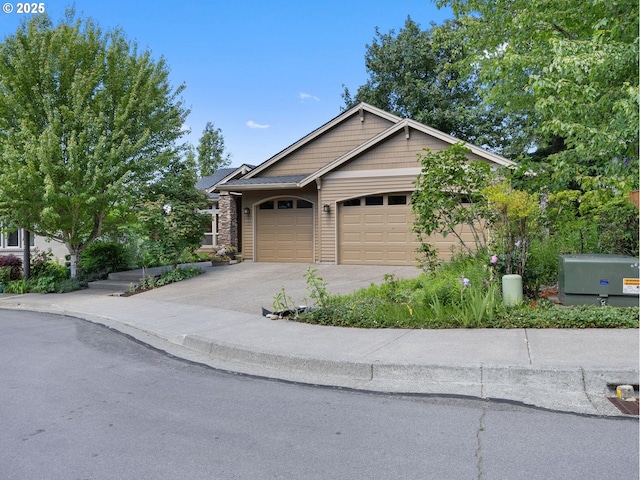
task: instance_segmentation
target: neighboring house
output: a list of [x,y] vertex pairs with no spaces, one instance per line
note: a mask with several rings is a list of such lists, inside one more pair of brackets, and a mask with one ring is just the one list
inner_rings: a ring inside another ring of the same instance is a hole
[[[254,167],[246,164],[239,167],[218,169],[213,175],[200,178],[195,187],[208,193],[209,201],[208,209],[201,211],[210,214],[212,219],[211,223],[205,232],[202,247],[198,250],[205,253],[215,251],[222,245],[231,245],[238,247],[239,233],[236,226],[234,231],[233,224],[242,226],[237,217],[241,210],[239,205],[240,195],[233,192],[223,192],[221,201],[220,193],[217,189],[217,184],[238,178],[247,173]],[[222,201],[224,207],[222,215],[219,206]],[[233,221],[231,216],[236,217]]]
[[[346,111],[239,178],[228,176],[215,184],[214,191],[219,192],[218,203],[219,216],[229,220],[229,225],[218,222],[219,244],[226,243],[239,246],[244,258],[255,261],[351,264],[416,265],[418,243],[412,229],[412,214],[410,200],[416,178],[422,168],[416,155],[424,149],[443,150],[460,140],[412,120],[400,118],[367,104],[362,103]],[[467,143],[470,150],[469,159],[484,161],[496,166],[514,165],[512,161]],[[452,235],[434,238],[442,258],[450,256],[455,240]],[[240,198],[238,202],[228,200]]]
[[[23,257],[23,246],[24,244],[23,229],[7,232],[0,231],[0,256],[3,256],[12,254],[22,259]],[[69,253],[64,244],[53,240],[48,240],[43,237],[30,235],[30,249],[32,253],[37,250],[46,252],[50,250],[60,263],[65,264],[65,256]]]

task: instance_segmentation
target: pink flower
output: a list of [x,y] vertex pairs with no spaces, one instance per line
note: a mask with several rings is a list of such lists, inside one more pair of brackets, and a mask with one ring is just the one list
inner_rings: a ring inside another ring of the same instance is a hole
[[496,264],[498,261],[498,257],[495,253],[493,256],[492,254],[491,261],[490,259],[491,264]]

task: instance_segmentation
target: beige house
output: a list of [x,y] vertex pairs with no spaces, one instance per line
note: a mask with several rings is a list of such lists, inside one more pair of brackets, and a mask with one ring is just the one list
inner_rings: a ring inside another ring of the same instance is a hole
[[217,251],[221,245],[231,245],[238,247],[238,239],[241,235],[241,231],[238,231],[238,225],[241,229],[242,224],[238,217],[241,210],[239,203],[241,199],[239,194],[226,192],[221,195],[217,187],[218,185],[241,177],[250,171],[254,166],[244,164],[240,167],[224,168],[218,169],[213,175],[200,178],[196,184],[197,189],[205,191],[209,198],[208,208],[201,212],[211,214],[211,223],[204,233],[202,245],[198,251],[202,253],[211,253]]
[[[24,231],[21,229],[10,231],[0,231],[0,256],[14,255],[22,259],[24,250]],[[66,246],[58,241],[45,239],[45,237],[30,235],[29,243],[32,254],[36,251],[51,251],[60,264],[65,264],[65,257],[68,253]]]
[[[239,178],[222,181],[215,186],[222,196],[241,196],[238,231],[230,243],[237,245],[245,258],[253,261],[385,265],[416,265],[416,249],[419,245],[412,231],[411,193],[421,168],[417,156],[425,147],[433,151],[443,150],[460,140],[420,123],[395,116],[370,105],[362,103],[344,112],[297,142]],[[484,161],[496,166],[514,165],[510,160],[469,144],[469,159]],[[442,258],[450,256],[455,240],[452,236],[434,239]]]

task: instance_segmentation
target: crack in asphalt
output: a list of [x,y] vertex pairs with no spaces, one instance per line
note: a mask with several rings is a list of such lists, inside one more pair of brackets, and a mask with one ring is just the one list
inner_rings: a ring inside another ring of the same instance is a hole
[[482,435],[485,430],[485,419],[487,411],[487,407],[483,407],[477,432],[477,445],[476,454],[477,462],[478,480],[483,480],[484,476],[483,449]]

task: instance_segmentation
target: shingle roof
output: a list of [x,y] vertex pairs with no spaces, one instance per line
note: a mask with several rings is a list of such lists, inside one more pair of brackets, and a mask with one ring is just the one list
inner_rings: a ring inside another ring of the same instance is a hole
[[311,174],[300,174],[298,175],[275,176],[271,177],[254,177],[254,178],[231,180],[224,183],[225,186],[245,185],[266,184],[289,184],[296,183],[305,178]]
[[212,187],[218,183],[224,178],[238,169],[236,168],[221,168],[216,171],[213,175],[203,177],[199,179],[196,183],[196,188],[200,190],[206,190]]

